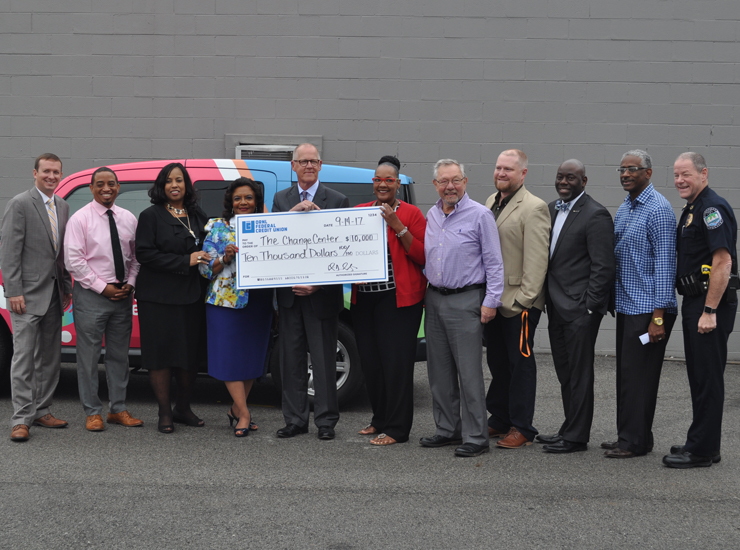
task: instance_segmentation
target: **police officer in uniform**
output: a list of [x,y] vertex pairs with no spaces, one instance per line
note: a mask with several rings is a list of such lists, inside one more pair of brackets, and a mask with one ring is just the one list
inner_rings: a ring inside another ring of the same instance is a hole
[[727,341],[733,329],[737,307],[737,255],[736,250],[737,224],[733,211],[728,202],[708,187],[708,170],[703,156],[692,151],[680,155],[674,163],[674,181],[680,196],[687,201],[678,224],[677,239],[677,271],[676,284],[679,294],[683,294],[682,323],[687,370],[692,399],[693,419],[684,445],[674,445],[663,459],[665,465],[672,468],[708,467],[720,461],[720,447],[724,394],[724,373],[727,356]]

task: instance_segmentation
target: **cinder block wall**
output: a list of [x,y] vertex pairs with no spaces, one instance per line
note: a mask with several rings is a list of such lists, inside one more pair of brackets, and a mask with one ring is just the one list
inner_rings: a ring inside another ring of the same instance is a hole
[[[323,135],[323,155],[327,162],[371,167],[382,154],[396,153],[418,185],[418,199],[424,210],[437,199],[431,181],[431,166],[439,157],[455,157],[468,166],[470,195],[481,202],[493,191],[491,167],[501,149],[521,147],[531,158],[527,187],[549,202],[557,164],[574,156],[587,164],[588,192],[614,212],[624,197],[614,169],[625,150],[645,147],[655,159],[654,184],[679,210],[681,202],[672,184],[672,162],[680,152],[691,149],[705,154],[710,165],[710,183],[734,205],[740,206],[738,179],[740,47],[740,4],[735,0],[623,0],[615,3],[602,0],[406,0],[401,2],[346,0],[0,0],[0,205],[31,184],[31,158],[51,150],[62,157],[66,174],[100,164],[159,158],[232,156],[226,145],[225,134]],[[613,322],[605,320],[598,348],[607,353],[614,350]],[[681,334],[676,333],[669,346],[670,354],[681,355]],[[740,358],[740,339],[732,337],[732,358]],[[537,343],[542,350],[548,347],[545,331],[538,331]]]

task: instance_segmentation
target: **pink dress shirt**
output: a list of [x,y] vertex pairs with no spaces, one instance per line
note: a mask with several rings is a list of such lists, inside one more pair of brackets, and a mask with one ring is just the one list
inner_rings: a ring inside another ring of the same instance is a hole
[[[106,207],[93,200],[73,215],[67,223],[64,241],[64,256],[66,268],[83,288],[93,290],[101,295],[108,283],[123,282],[116,279],[111,240],[109,220]],[[134,287],[140,266],[135,257],[135,236],[137,220],[132,213],[113,204],[112,209],[121,244],[127,283]]]

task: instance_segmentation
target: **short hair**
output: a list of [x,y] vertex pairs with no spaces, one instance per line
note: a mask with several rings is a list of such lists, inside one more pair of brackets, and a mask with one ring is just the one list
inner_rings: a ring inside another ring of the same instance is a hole
[[309,146],[315,149],[317,153],[318,160],[321,160],[320,152],[319,152],[317,147],[313,144],[311,143],[305,142],[296,146],[293,152],[292,156],[292,160],[296,160],[297,151],[302,147]]
[[650,155],[646,151],[638,149],[634,149],[636,150],[631,150],[624,153],[621,159],[620,164],[627,156],[634,156],[640,158],[642,167],[648,169],[652,168],[652,163]]
[[397,177],[399,176],[401,164],[398,158],[390,155],[386,155],[381,158],[378,163],[378,167],[385,165],[393,168]]
[[438,171],[441,167],[454,165],[457,166],[460,170],[462,177],[465,178],[465,170],[463,164],[454,159],[447,158],[445,159],[441,159],[436,162],[434,167],[433,174],[434,180],[436,180],[438,175]]
[[701,172],[705,169],[709,170],[708,169],[705,159],[701,154],[694,152],[689,151],[682,153],[678,156],[676,160],[682,159],[683,160],[690,160],[697,172]]
[[251,188],[254,194],[255,202],[255,213],[264,213],[264,185],[262,182],[253,180],[245,177],[240,177],[232,182],[227,189],[224,196],[222,217],[226,220],[230,220],[234,216],[233,205],[233,195],[236,189],[240,187],[247,186]]
[[62,166],[62,161],[57,155],[50,153],[43,153],[36,158],[34,164],[34,169],[38,171],[40,162],[42,160],[46,160],[50,161],[59,162]]
[[564,160],[566,161],[562,162],[560,166],[567,163],[571,163],[576,165],[577,169],[581,171],[582,172],[582,176],[586,176],[586,172],[585,165],[580,160],[573,158],[572,159]]
[[500,155],[508,155],[517,156],[519,165],[523,169],[527,169],[528,165],[528,159],[526,154],[522,150],[516,149],[510,149],[502,152]]
[[178,162],[173,162],[165,166],[158,175],[153,185],[148,192],[152,204],[163,204],[167,202],[165,191],[165,185],[170,174],[175,168],[179,168],[182,172],[185,185],[185,195],[183,205],[186,209],[194,208],[197,204],[198,197],[195,190],[190,177],[184,165]]
[[96,176],[100,173],[108,172],[113,174],[115,179],[116,183],[118,183],[118,181],[116,173],[111,169],[108,167],[104,166],[99,168],[94,171],[91,177],[91,183],[92,185],[95,181]]

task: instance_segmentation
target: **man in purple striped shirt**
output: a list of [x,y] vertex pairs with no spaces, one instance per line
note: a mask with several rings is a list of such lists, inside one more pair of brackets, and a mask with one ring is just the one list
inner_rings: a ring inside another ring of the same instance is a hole
[[466,192],[467,179],[462,164],[451,158],[437,161],[434,170],[434,183],[441,199],[428,211],[425,241],[426,271],[429,287],[426,296],[425,328],[428,356],[428,373],[433,400],[433,412],[436,428],[435,436],[421,438],[420,444],[425,447],[440,447],[448,445],[461,445],[455,449],[456,456],[473,457],[489,451],[485,389],[482,371],[482,345],[483,326],[496,316],[503,289],[503,265],[496,223],[491,211],[471,199]]

